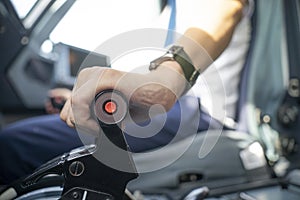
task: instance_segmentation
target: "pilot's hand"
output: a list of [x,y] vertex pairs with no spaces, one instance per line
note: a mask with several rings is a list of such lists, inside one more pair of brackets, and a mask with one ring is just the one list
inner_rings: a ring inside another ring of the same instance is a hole
[[120,72],[112,69],[100,67],[92,67],[84,69],[78,74],[76,82],[72,91],[71,97],[67,100],[60,114],[61,119],[67,123],[69,127],[75,128],[76,124],[76,128],[83,132],[87,132],[91,134],[95,135],[99,132],[99,127],[97,122],[94,118],[91,107],[94,101],[95,95],[101,91],[108,89],[115,89],[116,82],[120,76]]
[[60,112],[63,106],[67,100],[68,99],[71,97],[71,90],[70,90],[66,88],[56,88],[48,91],[48,97],[45,103],[45,109],[48,114],[56,114]]
[[[154,105],[161,105],[155,114],[159,114],[171,108],[179,95],[185,87],[185,81],[180,73],[174,69],[180,69],[179,64],[173,61],[166,62],[166,67],[161,66],[157,69],[146,74],[128,73],[108,68],[97,67],[85,68],[79,73],[72,92],[71,98],[67,100],[63,109],[60,114],[62,120],[66,122],[70,127],[79,129],[82,132],[87,132],[96,135],[99,131],[99,127],[97,122],[94,117],[92,107],[95,96],[100,92],[106,90],[116,90],[122,93],[129,102],[130,106],[129,113],[131,114],[125,119],[126,123],[130,120],[138,121],[143,121],[149,118],[149,110]],[[165,77],[166,73],[170,76]]]

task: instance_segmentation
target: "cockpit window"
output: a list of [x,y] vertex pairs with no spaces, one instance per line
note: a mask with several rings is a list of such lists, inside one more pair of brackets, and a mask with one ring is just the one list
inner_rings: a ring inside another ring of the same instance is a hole
[[[46,9],[49,4],[50,4],[51,0],[25,0],[27,1],[21,0],[11,0],[12,3],[19,17],[23,24],[26,29],[30,29],[35,23]],[[59,0],[56,2],[62,2],[65,0]]]
[[100,44],[107,39],[108,39],[123,32],[139,28],[145,28],[145,24],[149,24],[153,18],[157,17],[160,11],[158,0],[128,0],[124,1],[114,0],[76,0],[74,4],[57,25],[50,35],[50,38],[55,44],[60,42],[88,50],[93,50]]
[[25,0],[27,1],[21,0],[11,0],[12,3],[20,19],[23,20],[34,6],[36,4],[37,0]]

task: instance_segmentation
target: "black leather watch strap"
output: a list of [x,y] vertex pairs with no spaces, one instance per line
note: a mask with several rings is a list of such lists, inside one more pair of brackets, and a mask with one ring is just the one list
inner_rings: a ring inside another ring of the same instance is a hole
[[161,63],[169,60],[176,61],[181,67],[183,71],[185,78],[191,86],[194,85],[197,79],[197,78],[200,74],[201,73],[197,70],[196,70],[191,61],[191,60],[184,50],[183,47],[179,46],[173,46],[167,51],[168,52],[161,57],[160,57],[154,60],[150,63],[149,69],[152,70],[156,69]]
[[184,73],[184,75],[186,79],[190,84],[191,86],[195,83],[197,79],[200,74],[198,70],[196,70],[191,60],[184,50],[183,47],[177,46],[173,46],[168,50],[172,52],[173,50],[174,59],[181,67]]

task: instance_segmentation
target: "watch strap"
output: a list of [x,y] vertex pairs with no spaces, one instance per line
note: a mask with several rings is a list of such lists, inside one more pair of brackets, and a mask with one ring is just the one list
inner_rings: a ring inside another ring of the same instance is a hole
[[179,46],[173,46],[168,50],[174,55],[174,59],[181,67],[183,71],[185,78],[189,83],[191,86],[194,85],[200,73],[199,71],[195,69],[194,65],[193,65],[191,60],[184,50],[183,47]]
[[154,70],[162,63],[166,61],[175,61],[179,64],[183,71],[185,79],[187,80],[190,85],[190,86],[194,85],[200,73],[198,70],[196,70],[191,61],[191,60],[184,50],[183,47],[174,45],[162,56],[152,61],[149,66],[149,70]]

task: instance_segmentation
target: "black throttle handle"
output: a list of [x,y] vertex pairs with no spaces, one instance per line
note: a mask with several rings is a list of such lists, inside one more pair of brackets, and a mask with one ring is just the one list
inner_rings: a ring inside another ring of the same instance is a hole
[[38,188],[45,187],[45,183],[49,174],[57,175],[63,179],[63,190],[60,200],[67,200],[79,199],[92,200],[118,200],[124,198],[125,190],[127,183],[138,176],[131,154],[128,150],[127,144],[124,138],[123,132],[120,127],[122,122],[126,116],[128,111],[128,104],[125,97],[120,92],[112,90],[106,90],[96,95],[94,105],[94,113],[98,121],[102,131],[96,145],[88,145],[73,150],[48,162],[42,166],[33,173],[25,178],[19,180],[11,185],[0,195],[0,199],[13,199],[21,195],[26,194]]
[[128,104],[125,97],[123,96],[121,92],[114,90],[106,90],[97,94],[95,98],[94,113],[96,116],[100,125],[100,126],[107,125],[119,125],[123,121],[127,114],[128,110]]
[[126,117],[128,110],[128,104],[125,97],[119,91],[113,90],[106,90],[99,93],[95,96],[94,108],[93,112],[100,126],[101,132],[96,145],[97,147],[91,155],[70,160],[68,165],[66,167],[67,169],[74,165],[80,164],[82,169],[86,169],[79,176],[75,176],[67,170],[66,177],[62,199],[69,199],[75,192],[81,196],[85,194],[90,194],[90,197],[95,196],[91,199],[101,199],[110,200],[123,199],[126,186],[128,182],[138,176],[135,166],[121,127],[121,123]]

